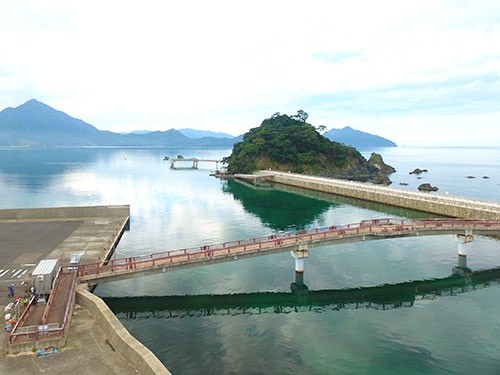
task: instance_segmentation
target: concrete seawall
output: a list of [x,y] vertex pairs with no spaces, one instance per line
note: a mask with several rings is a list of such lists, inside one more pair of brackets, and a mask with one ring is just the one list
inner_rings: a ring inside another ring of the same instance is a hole
[[275,183],[354,198],[399,207],[450,217],[469,219],[475,219],[496,220],[500,219],[500,204],[491,202],[478,201],[437,195],[421,192],[415,192],[364,183],[296,174],[271,171],[263,171],[260,173],[268,175],[272,174],[272,179]]
[[82,288],[77,291],[76,298],[76,303],[86,309],[94,318],[98,325],[102,330],[112,346],[121,356],[134,365],[138,373],[146,375],[171,374],[168,370],[150,350],[132,336],[108,307],[103,300]]
[[33,208],[15,209],[4,209],[0,210],[0,219],[9,220],[25,220],[48,219],[64,219],[92,217],[115,217],[130,216],[130,206],[126,205],[113,205],[111,206],[88,206],[66,207]]

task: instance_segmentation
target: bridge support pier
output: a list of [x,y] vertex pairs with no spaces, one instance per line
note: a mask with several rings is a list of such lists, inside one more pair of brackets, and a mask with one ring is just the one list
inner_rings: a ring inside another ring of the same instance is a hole
[[308,257],[309,253],[307,243],[302,243],[304,244],[299,244],[298,250],[292,250],[291,254],[295,259],[295,282],[291,283],[290,287],[292,292],[297,295],[302,295],[307,294],[308,290],[307,284],[306,286],[303,281],[304,267],[304,259]]
[[460,234],[454,235],[458,243],[458,265],[453,268],[453,273],[464,276],[472,271],[467,267],[467,245],[474,240],[474,236],[472,234],[472,230],[466,230],[464,234]]

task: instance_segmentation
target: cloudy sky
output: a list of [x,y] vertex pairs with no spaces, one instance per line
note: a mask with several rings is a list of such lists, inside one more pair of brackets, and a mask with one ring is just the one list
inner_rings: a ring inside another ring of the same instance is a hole
[[185,127],[242,134],[276,112],[292,115],[301,109],[309,113],[308,123],[330,129],[347,126],[389,138],[399,145],[500,146],[500,0],[446,1],[282,1],[278,0],[226,1],[215,0],[151,1],[49,1],[0,0],[0,109],[17,106],[34,98],[104,130],[116,131],[181,129]]

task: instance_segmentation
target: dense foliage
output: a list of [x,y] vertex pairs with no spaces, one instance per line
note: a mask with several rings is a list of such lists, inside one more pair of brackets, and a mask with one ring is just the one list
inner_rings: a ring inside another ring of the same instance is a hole
[[355,169],[366,162],[356,149],[331,141],[319,134],[316,128],[305,122],[307,114],[300,110],[296,116],[281,115],[278,113],[263,121],[260,127],[252,129],[244,135],[243,141],[234,144],[232,153],[226,160],[229,173],[250,173],[256,170],[269,168],[277,170],[283,170],[300,173],[323,175],[336,175],[344,169],[352,167],[354,162]]

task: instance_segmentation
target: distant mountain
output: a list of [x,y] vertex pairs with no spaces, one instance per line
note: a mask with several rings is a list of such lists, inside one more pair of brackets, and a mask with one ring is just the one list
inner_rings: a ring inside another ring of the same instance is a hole
[[123,134],[99,130],[93,126],[83,121],[70,116],[34,99],[33,99],[15,108],[7,108],[0,112],[0,146],[105,146],[132,146],[155,147],[231,147],[239,139],[229,138],[203,137],[196,139],[191,139],[175,129],[165,131],[143,132]]
[[29,146],[40,145],[51,145],[55,143],[62,145],[74,144],[76,141],[93,139],[100,136],[106,139],[111,135],[106,132],[102,134],[94,127],[80,120],[73,118],[42,103],[33,99],[18,107],[14,108],[7,108],[0,113],[0,144],[9,146],[12,145]]
[[332,141],[338,142],[347,145],[360,149],[371,147],[397,147],[396,143],[382,137],[368,133],[353,129],[348,126],[341,129],[332,129],[324,134],[325,137]]
[[182,129],[178,129],[179,132],[192,139],[196,139],[205,137],[222,138],[233,138],[235,137],[227,133],[219,132],[215,132],[202,130],[198,130],[189,128],[184,128]]

